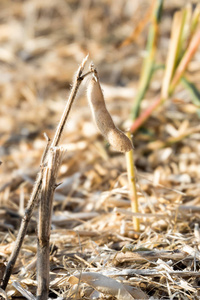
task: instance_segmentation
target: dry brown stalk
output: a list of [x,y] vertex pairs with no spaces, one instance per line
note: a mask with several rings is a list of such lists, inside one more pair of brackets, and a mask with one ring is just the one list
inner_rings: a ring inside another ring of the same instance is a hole
[[134,252],[128,251],[124,253],[122,252],[118,252],[117,254],[113,255],[113,263],[116,265],[120,264],[118,263],[132,262],[136,263],[140,263],[148,261],[155,261],[158,259],[166,260],[171,259],[173,259],[175,261],[186,259],[187,255],[186,253],[179,251],[160,251],[153,250],[149,251],[136,251]]
[[25,212],[24,216],[22,220],[18,234],[16,239],[14,248],[13,249],[8,262],[6,268],[3,278],[3,280],[2,289],[6,289],[9,279],[18,256],[20,250],[27,230],[28,224],[30,220],[32,215],[33,209],[38,199],[40,193],[42,178],[43,170],[42,168],[38,174],[36,181],[34,185],[32,193],[26,209]]
[[[130,269],[124,268],[126,269],[117,270],[119,269],[113,270],[112,269],[109,273],[107,270],[107,276],[135,276],[137,273],[137,275],[148,276],[157,276],[159,277],[163,276],[163,273],[159,271],[150,269]],[[170,271],[166,272],[171,276],[188,277],[200,277],[200,272],[194,271],[181,271],[177,270],[179,271]],[[101,275],[101,271],[97,273],[100,273]],[[89,270],[92,272],[92,269]],[[102,273],[103,275],[103,272]]]
[[49,292],[49,246],[50,234],[51,220],[53,201],[54,191],[56,187],[56,180],[60,164],[61,164],[62,158],[64,151],[56,146],[55,148],[51,148],[49,152],[47,165],[44,169],[43,173],[41,193],[41,200],[39,206],[39,211],[38,234],[38,241],[37,264],[37,279],[38,283],[37,292],[37,300],[47,300]]
[[[29,222],[31,218],[34,207],[38,200],[41,191],[41,187],[43,174],[43,167],[47,160],[49,151],[44,150],[44,154],[42,157],[42,165],[41,169],[38,174],[36,181],[34,185],[33,190],[26,209],[24,217],[23,217],[14,247],[8,262],[3,278],[2,289],[6,289],[7,285],[20,250],[26,233]],[[86,56],[78,69],[76,77],[67,103],[64,111],[57,128],[55,135],[51,144],[51,148],[57,146],[59,142],[66,122],[74,100],[76,96],[78,89],[84,77],[88,75],[88,73],[84,74],[83,73],[84,68],[88,58],[88,56]],[[48,143],[47,146],[48,148]]]
[[62,115],[52,142],[51,147],[53,147],[57,146],[60,140],[64,127],[71,109],[73,103],[78,91],[80,85],[83,79],[93,71],[82,74],[86,63],[88,58],[88,55],[87,55],[82,62],[77,72],[75,81],[72,87],[72,89],[66,106]]

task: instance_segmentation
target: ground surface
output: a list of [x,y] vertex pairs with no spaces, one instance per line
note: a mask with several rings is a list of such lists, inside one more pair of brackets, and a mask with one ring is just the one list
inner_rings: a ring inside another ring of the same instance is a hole
[[[67,299],[132,299],[133,292],[127,291],[127,286],[140,288],[150,299],[198,299],[199,283],[200,251],[199,247],[200,237],[199,227],[200,219],[200,153],[199,110],[191,102],[190,94],[180,85],[171,99],[154,112],[143,128],[134,135],[135,159],[140,211],[141,231],[136,234],[133,228],[126,170],[125,155],[116,152],[107,145],[93,123],[85,93],[87,80],[80,91],[61,141],[68,148],[59,175],[60,186],[55,193],[52,221],[51,244],[52,242],[50,285],[52,298]],[[1,0],[0,5],[0,93],[1,97],[0,112],[0,153],[2,164],[0,168],[0,250],[1,268],[9,258],[25,207],[31,192],[46,142],[43,136],[44,131],[51,138],[64,108],[74,74],[85,55],[89,53],[90,58],[97,66],[108,108],[117,126],[126,131],[130,123],[130,113],[137,87],[148,29],[148,24],[134,42],[124,47],[119,46],[133,31],[137,24],[148,10],[151,1],[85,1],[43,0],[15,1]],[[37,209],[35,209],[20,255],[7,289],[9,298],[19,297],[28,291],[36,295]],[[159,49],[156,60],[162,64],[165,60],[170,34],[170,27],[174,11],[183,7],[188,1],[166,1],[160,31]],[[156,73],[143,103],[143,110],[160,91],[163,70]],[[188,75],[198,88],[200,75],[200,55],[199,50],[188,67]],[[177,142],[167,143],[170,137],[179,137],[188,131],[188,135]],[[126,290],[121,297],[116,293],[122,287]],[[82,279],[79,283],[74,276],[83,273]],[[120,251],[125,245],[125,252]],[[20,293],[19,282],[22,288]]]

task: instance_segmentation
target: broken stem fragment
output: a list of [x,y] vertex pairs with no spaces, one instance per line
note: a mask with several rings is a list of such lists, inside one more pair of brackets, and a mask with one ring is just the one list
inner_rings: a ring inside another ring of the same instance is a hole
[[47,300],[49,292],[49,257],[50,237],[51,219],[53,203],[54,192],[56,185],[56,180],[60,164],[65,150],[59,147],[55,147],[50,149],[49,154],[47,165],[44,169],[42,182],[41,193],[41,200],[39,204],[39,209],[38,232],[38,239],[37,262],[37,300]]

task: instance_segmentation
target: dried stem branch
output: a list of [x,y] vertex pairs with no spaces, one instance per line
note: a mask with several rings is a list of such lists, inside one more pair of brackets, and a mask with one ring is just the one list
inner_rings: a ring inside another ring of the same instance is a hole
[[[20,227],[15,244],[7,265],[3,278],[2,289],[6,289],[8,282],[12,272],[14,266],[20,250],[26,233],[29,222],[31,218],[34,207],[37,202],[39,196],[41,191],[41,187],[43,172],[43,167],[47,160],[49,151],[45,149],[44,154],[42,157],[42,166],[41,170],[40,170],[33,188],[33,190],[26,209],[25,214],[22,220]],[[54,137],[52,142],[51,147],[57,146],[60,140],[66,121],[77,93],[79,87],[84,77],[89,74],[87,73],[84,75],[82,74],[86,63],[89,56],[86,56],[79,68],[77,72],[76,78],[71,91],[67,104],[59,123]]]
[[57,147],[50,149],[48,159],[47,166],[44,168],[42,181],[41,200],[39,206],[39,211],[38,234],[38,241],[37,264],[37,279],[38,283],[37,292],[37,300],[47,300],[49,292],[49,246],[50,234],[51,220],[53,201],[54,191],[56,187],[56,180],[60,164],[61,164],[62,158],[64,150]]
[[42,179],[43,169],[42,167],[37,177],[36,181],[34,185],[33,190],[26,209],[25,212],[24,216],[22,220],[18,234],[15,243],[13,250],[9,258],[3,278],[3,280],[2,289],[6,289],[8,282],[10,277],[17,258],[20,250],[27,230],[28,224],[30,220],[32,215],[33,209],[38,199],[40,192]]
[[87,72],[86,74],[82,74],[86,63],[88,58],[88,55],[87,55],[80,66],[77,72],[76,78],[71,91],[67,104],[62,115],[52,142],[51,147],[53,147],[57,146],[60,140],[65,124],[71,109],[73,103],[78,91],[80,85],[82,81],[88,74],[93,73],[91,72]]

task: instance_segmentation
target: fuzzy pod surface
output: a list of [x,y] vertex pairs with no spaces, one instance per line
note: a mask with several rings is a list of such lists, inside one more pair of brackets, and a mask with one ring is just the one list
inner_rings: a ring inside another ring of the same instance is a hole
[[116,127],[106,107],[104,98],[102,90],[99,81],[98,75],[96,70],[94,69],[93,71],[93,75],[89,83],[87,91],[87,96],[90,107],[92,112],[93,118],[95,122],[101,133],[109,143],[114,149],[120,152],[126,152],[130,151],[133,147],[131,142],[127,136],[120,130]]

